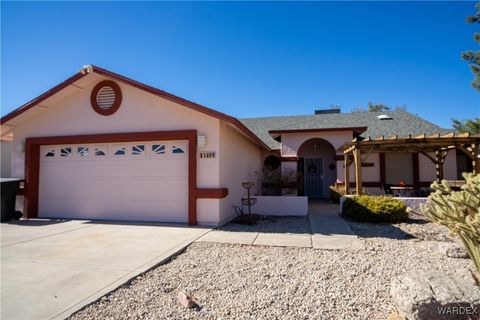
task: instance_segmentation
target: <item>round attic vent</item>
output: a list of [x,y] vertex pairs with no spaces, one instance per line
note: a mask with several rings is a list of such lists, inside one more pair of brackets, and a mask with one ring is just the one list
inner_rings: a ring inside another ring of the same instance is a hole
[[94,110],[98,113],[102,115],[110,115],[117,111],[121,103],[122,97],[121,91],[119,86],[115,82],[108,80],[100,82],[96,85],[91,94],[91,103]]

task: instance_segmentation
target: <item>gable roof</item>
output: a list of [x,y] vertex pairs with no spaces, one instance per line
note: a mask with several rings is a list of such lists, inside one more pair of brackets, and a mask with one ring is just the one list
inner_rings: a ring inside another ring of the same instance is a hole
[[[316,131],[336,131],[343,130],[354,131],[362,137],[372,137],[397,135],[401,136],[438,133],[442,134],[453,131],[443,129],[434,124],[408,112],[401,111],[385,112],[359,112],[305,115],[268,117],[239,119],[209,108],[159,89],[153,87],[93,65],[88,65],[75,74],[56,86],[6,115],[0,118],[0,124],[3,125],[32,108],[91,73],[95,73],[127,84],[139,89],[218,119],[232,125],[254,142],[267,150],[280,148],[280,143],[273,138],[271,134]],[[392,120],[380,120],[376,117],[383,114],[391,116]]]
[[234,126],[254,142],[264,148],[269,149],[268,145],[261,139],[251,131],[241,122],[236,118],[209,108],[159,89],[153,87],[121,75],[93,65],[87,65],[78,72],[61,83],[6,115],[0,118],[0,124],[2,125],[32,108],[39,105],[43,101],[76,82],[91,73],[96,73],[116,80],[127,84],[139,89],[176,103],[218,119]]
[[[339,130],[344,129],[358,132],[362,138],[371,137],[401,135],[408,135],[429,134],[439,133],[443,134],[451,131],[443,129],[438,126],[411,113],[403,111],[395,111],[391,112],[362,112],[340,113],[309,115],[287,116],[252,118],[240,119],[244,124],[268,145],[272,149],[276,149],[280,148],[280,143],[273,138],[270,133],[281,132],[305,132],[305,130],[314,131],[320,131],[328,129]],[[392,120],[381,120],[376,117],[383,114],[391,116]],[[363,133],[359,132],[362,127],[367,127]]]

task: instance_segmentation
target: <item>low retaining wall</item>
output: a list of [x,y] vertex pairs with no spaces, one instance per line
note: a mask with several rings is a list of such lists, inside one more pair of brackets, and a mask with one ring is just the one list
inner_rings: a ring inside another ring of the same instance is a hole
[[[406,205],[406,206],[411,208],[414,210],[419,210],[421,204],[425,204],[429,198],[425,197],[393,197],[396,199],[403,201]],[[342,207],[344,202],[347,197],[352,197],[352,195],[348,195],[340,198],[340,212],[342,211]]]
[[414,210],[419,210],[421,204],[425,204],[427,202],[428,198],[426,197],[399,197],[396,199],[398,199],[402,201],[406,204],[406,206],[411,208]]
[[252,208],[252,212],[256,214],[264,215],[283,216],[303,216],[308,215],[308,197],[294,196],[256,196],[257,202]]

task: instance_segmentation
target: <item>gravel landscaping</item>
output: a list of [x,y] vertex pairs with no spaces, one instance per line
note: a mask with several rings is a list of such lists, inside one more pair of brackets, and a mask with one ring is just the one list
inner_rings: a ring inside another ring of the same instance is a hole
[[235,223],[229,223],[217,229],[220,231],[243,232],[280,233],[311,234],[309,222],[307,216],[295,217],[287,217],[267,216],[257,221],[257,223],[253,225],[247,225]]
[[[394,308],[389,292],[392,278],[402,274],[440,270],[448,275],[463,274],[471,277],[470,270],[474,270],[473,263],[468,259],[449,258],[438,249],[440,243],[452,240],[445,228],[429,223],[417,216],[407,223],[388,225],[377,225],[348,222],[366,245],[362,250],[316,250],[309,248],[292,248],[236,245],[209,243],[194,243],[171,261],[148,272],[73,315],[69,319],[281,319],[385,319]],[[179,290],[192,293],[199,308],[186,309],[179,304],[176,299]],[[278,223],[267,220],[254,227],[266,230],[282,230]],[[293,230],[304,231],[306,221],[297,218],[291,220]],[[225,229],[249,227],[227,225]]]

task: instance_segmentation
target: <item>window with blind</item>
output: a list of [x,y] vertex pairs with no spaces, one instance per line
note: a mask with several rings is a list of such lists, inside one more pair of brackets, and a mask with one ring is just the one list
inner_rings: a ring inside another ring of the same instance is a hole
[[411,153],[385,153],[385,176],[386,184],[397,184],[401,181],[405,181],[407,185],[408,184],[413,184],[413,162]]

